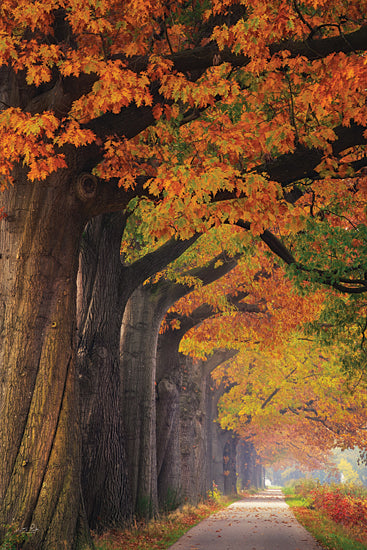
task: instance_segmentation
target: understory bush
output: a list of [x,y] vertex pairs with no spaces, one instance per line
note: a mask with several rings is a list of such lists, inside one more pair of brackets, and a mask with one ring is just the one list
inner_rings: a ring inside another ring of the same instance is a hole
[[[314,480],[302,480],[295,484],[292,499],[294,503],[288,502],[293,506],[299,506],[295,510],[296,515],[305,526],[309,523],[310,531],[328,548],[356,549],[361,547],[357,545],[362,543],[364,549],[367,542],[367,488],[360,485],[344,484],[323,484]],[[343,532],[335,531],[332,525],[345,529],[345,536],[350,538],[345,538]],[[326,529],[326,521],[330,521],[330,526]],[[302,501],[298,503],[294,501],[295,497]],[[326,531],[325,538],[322,537],[322,531]],[[338,542],[333,541],[333,536]],[[314,520],[317,519],[317,526]],[[286,495],[288,491],[284,491]]]
[[339,485],[320,485],[310,492],[312,503],[315,508],[324,512],[334,521],[343,525],[350,526],[358,525],[367,529],[367,500],[366,496],[361,496],[360,487]]

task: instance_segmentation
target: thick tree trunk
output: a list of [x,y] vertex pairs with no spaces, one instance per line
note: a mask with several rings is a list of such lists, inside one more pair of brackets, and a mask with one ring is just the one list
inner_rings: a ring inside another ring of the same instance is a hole
[[1,233],[0,251],[1,285],[1,342],[0,461],[0,525],[13,525],[31,532],[30,538],[23,548],[55,550],[90,547],[82,508],[80,490],[80,444],[78,388],[75,372],[75,306],[78,248],[84,220],[81,206],[66,170],[44,182],[30,183],[20,176],[14,186],[5,191],[2,198],[8,217],[0,221]]
[[228,389],[223,382],[218,386],[213,382],[209,373],[218,365],[237,354],[235,350],[218,350],[211,359],[212,365],[208,365],[209,370],[206,397],[206,412],[207,422],[206,429],[208,436],[208,449],[207,480],[211,487],[214,483],[221,493],[226,494],[236,493],[236,441],[231,431],[223,430],[216,421],[218,414],[218,402],[220,398]]
[[239,475],[239,481],[241,489],[248,489],[252,485],[254,485],[254,451],[253,444],[249,441],[241,440],[238,445],[237,463],[237,467]]
[[205,392],[206,378],[203,374],[202,369],[202,362],[196,361],[189,357],[185,357],[182,390],[180,400],[180,440],[181,462],[181,484],[183,496],[192,503],[196,503],[205,495],[208,488],[206,483],[207,443],[205,426]]
[[181,460],[179,435],[180,425],[180,395],[182,384],[183,365],[185,364],[185,358],[179,354],[178,349],[180,341],[185,330],[170,330],[159,335],[158,344],[156,381],[157,379],[157,424],[156,428],[157,446],[157,460],[158,492],[160,508],[167,510],[176,508],[181,502],[182,498],[181,489]]
[[[176,284],[163,280],[156,284],[140,286],[130,298],[124,314],[121,335],[121,369],[123,404],[123,411],[127,440],[127,456],[133,507],[138,514],[146,516],[154,515],[158,508],[157,471],[156,432],[156,364],[158,334],[161,322],[168,308],[177,300],[192,290],[186,285]],[[217,257],[207,266],[193,270],[189,273],[200,278],[204,284],[210,283],[229,271],[235,266],[236,260],[228,260],[226,264],[217,265]],[[174,404],[174,398],[170,403]]]
[[[215,420],[217,416],[217,403],[220,396],[224,391],[223,387],[214,389],[211,378],[211,373],[218,365],[232,357],[236,352],[229,350],[218,350],[206,361],[195,361],[187,356],[184,363],[180,410],[181,475],[181,482],[183,495],[192,502],[196,502],[206,495],[212,488],[213,480],[224,493],[223,452],[225,443],[221,441],[220,450],[217,452],[219,438],[218,434],[223,432]],[[220,459],[219,475],[212,461],[219,452]],[[228,432],[224,435],[228,439]]]
[[81,392],[82,432],[82,488],[88,520],[92,530],[123,524],[131,517],[132,512],[127,483],[127,475],[121,399],[119,356],[119,343],[122,317],[126,301],[120,288],[122,272],[120,253],[121,240],[124,227],[124,220],[121,213],[101,215],[89,223],[84,231],[81,245],[78,293],[78,320],[79,327],[78,368]]
[[241,489],[247,489],[251,486],[258,488],[264,488],[264,471],[260,459],[252,442],[248,440],[241,440],[237,447],[237,467],[239,476],[239,480]]
[[233,433],[229,431],[221,429],[219,425],[214,425],[212,432],[212,478],[214,483],[222,494],[227,495],[236,493],[236,441],[233,437]]
[[224,495],[232,495],[237,493],[237,482],[236,459],[236,450],[238,441],[235,435],[231,432],[227,432],[227,439],[226,443],[224,447],[223,456],[223,463],[224,485]]
[[121,240],[125,225],[125,218],[120,214],[105,214],[89,223],[84,232],[81,246],[78,293],[79,346],[78,359],[81,386],[83,431],[83,451],[82,486],[88,518],[92,528],[100,530],[106,527],[125,524],[134,512],[129,486],[127,482],[126,448],[121,399],[120,374],[120,336],[122,319],[126,304],[133,291],[148,277],[176,258],[196,240],[196,236],[185,241],[170,240],[158,249],[130,265],[122,265],[120,255]]
[[156,370],[156,354],[158,333],[161,317],[156,315],[156,306],[147,287],[139,287],[132,295],[126,307],[122,325],[121,352],[121,371],[123,399],[123,416],[124,420],[127,446],[127,460],[130,488],[132,497],[133,509],[138,516],[148,517],[156,514],[158,510],[156,446],[156,392],[155,388]]
[[[159,337],[158,344],[157,373],[158,394],[157,405],[157,441],[158,489],[160,504],[173,504],[172,499],[178,502],[183,493],[192,500],[197,500],[212,487],[213,480],[220,477],[222,489],[224,491],[222,447],[219,454],[214,453],[220,427],[214,421],[217,417],[217,402],[225,388],[214,388],[210,379],[210,372],[222,362],[234,356],[236,352],[232,350],[219,350],[197,370],[192,362],[179,354],[179,345],[182,338],[189,330],[214,314],[215,310],[208,304],[202,304],[187,317],[171,313],[166,316],[167,324],[174,319],[179,321],[181,327],[177,330],[168,329]],[[199,460],[191,450],[190,442],[198,431],[203,431],[203,443],[201,447],[205,448],[205,460],[196,465]],[[234,298],[227,296],[241,311],[257,312],[259,306],[239,303],[246,293],[240,293]],[[196,409],[195,400],[190,399],[191,395],[186,389],[192,385],[203,395]],[[200,490],[191,476],[192,471],[199,471],[203,486]],[[198,416],[205,418],[202,428],[194,424],[198,410]],[[181,399],[181,419],[176,413]],[[218,458],[219,474],[216,470],[215,458]],[[182,449],[178,432],[181,432]],[[183,453],[182,464],[181,463],[181,449]],[[235,478],[237,472],[233,469]],[[160,391],[161,384],[164,391]],[[235,488],[236,483],[231,481]],[[181,397],[182,387],[184,391]],[[180,470],[182,466],[182,476]]]
[[177,508],[181,502],[180,479],[180,456],[179,433],[179,388],[177,384],[167,378],[163,378],[157,385],[157,417],[156,421],[157,431],[157,471],[158,495],[160,508],[167,511]]

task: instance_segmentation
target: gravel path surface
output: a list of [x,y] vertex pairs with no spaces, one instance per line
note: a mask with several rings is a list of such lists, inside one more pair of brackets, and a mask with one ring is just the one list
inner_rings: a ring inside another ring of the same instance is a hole
[[289,507],[285,502],[283,494],[280,490],[269,489],[258,494],[235,503],[226,509],[213,515],[194,527],[175,543],[169,550],[321,550],[322,548],[308,532],[298,523]]

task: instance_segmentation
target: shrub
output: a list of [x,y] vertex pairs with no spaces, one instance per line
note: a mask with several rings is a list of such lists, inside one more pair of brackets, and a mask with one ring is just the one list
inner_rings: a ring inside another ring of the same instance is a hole
[[207,494],[209,500],[216,503],[220,502],[221,498],[221,493],[218,488],[218,486],[213,480],[212,485],[212,490],[209,490]]

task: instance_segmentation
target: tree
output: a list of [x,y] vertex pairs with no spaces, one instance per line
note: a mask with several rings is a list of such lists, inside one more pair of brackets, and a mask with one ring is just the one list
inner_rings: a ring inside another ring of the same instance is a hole
[[190,292],[193,279],[197,279],[201,284],[206,285],[231,270],[236,265],[236,260],[221,254],[206,265],[190,270],[183,274],[183,280],[191,278],[191,282],[183,283],[160,279],[155,283],[141,285],[132,295],[127,306],[123,320],[121,344],[121,359],[123,403],[123,412],[127,442],[128,470],[133,501],[133,510],[140,515],[148,516],[156,514],[158,510],[157,465],[156,438],[156,359],[158,336],[161,323],[166,312],[178,298]]
[[343,477],[343,481],[347,483],[357,483],[360,481],[359,478],[358,473],[354,470],[352,465],[345,458],[341,458],[339,463],[338,464],[338,468],[342,473]]
[[197,239],[197,235],[184,241],[173,239],[131,261],[127,261],[120,252],[122,235],[126,240],[125,221],[120,213],[101,215],[88,224],[83,234],[80,257],[78,307],[78,369],[81,393],[82,433],[82,487],[88,521],[92,529],[100,529],[125,523],[133,515],[132,502],[126,470],[126,443],[124,437],[124,424],[122,412],[120,370],[120,337],[123,314],[129,298],[135,289],[146,279],[181,254]]
[[[327,458],[329,451],[337,442],[344,447],[364,444],[365,406],[365,385],[360,378],[346,378],[340,367],[337,344],[330,350],[321,349],[302,330],[305,323],[317,318],[327,299],[325,293],[318,290],[313,294],[297,295],[281,269],[263,260],[262,272],[253,260],[249,267],[244,261],[222,281],[218,282],[211,291],[216,300],[223,295],[223,289],[232,284],[237,291],[242,285],[247,291],[241,307],[223,314],[218,311],[217,315],[201,325],[183,343],[181,348],[199,355],[203,347],[206,351],[221,345],[237,348],[239,352],[232,362],[214,373],[216,380],[221,383],[227,378],[230,390],[221,398],[219,419],[224,428],[233,429],[242,437],[255,443],[264,460],[271,462],[282,457],[286,448],[289,456],[297,456],[298,460],[309,467],[320,467]],[[179,303],[174,307],[190,315],[195,299],[202,299],[211,288],[196,290],[186,303]],[[239,272],[245,281],[240,283]]]
[[[225,385],[214,389],[210,374],[213,369],[237,354],[236,350],[224,349],[216,349],[204,360],[194,359],[179,352],[180,343],[185,334],[219,312],[212,304],[202,303],[185,315],[179,314],[174,306],[165,317],[163,328],[158,340],[157,359],[157,458],[158,490],[160,501],[164,503],[171,492],[182,493],[193,501],[203,497],[212,486],[213,479],[223,490],[223,468],[218,476],[215,465],[218,458],[216,451],[220,426],[212,424],[217,416],[217,402],[222,392],[226,389]],[[223,453],[222,449],[220,461],[222,466]],[[243,295],[237,297],[239,303]],[[211,345],[208,341],[208,352]]]
[[[280,358],[264,351],[249,357],[249,367],[235,365],[230,379],[236,381],[234,388],[222,398],[220,405],[220,417],[223,427],[233,427],[240,436],[253,442],[256,449],[265,462],[271,464],[284,457],[284,451],[288,459],[292,457],[304,466],[313,469],[318,469],[323,466],[323,462],[330,462],[330,452],[337,444],[345,448],[365,445],[365,405],[366,393],[365,386],[353,380],[347,382],[332,354],[325,358],[325,351],[313,350],[308,347],[302,352],[298,344],[292,349],[289,343],[288,354]],[[231,374],[231,366],[227,371]]]
[[323,178],[316,170],[326,151],[341,159],[346,148],[364,146],[365,109],[363,72],[366,35],[362,1],[349,2],[346,16],[344,2],[291,4],[265,1],[241,6],[229,3],[137,2],[93,1],[85,5],[74,0],[45,2],[3,0],[0,15],[1,113],[0,118],[2,203],[6,217],[1,218],[1,301],[2,305],[0,443],[1,447],[0,524],[14,523],[25,529],[35,526],[30,548],[74,548],[77,543],[88,538],[80,492],[80,452],[78,380],[75,371],[75,290],[80,238],[87,222],[98,215],[134,206],[138,197],[148,197],[144,204],[152,233],[187,236],[214,224],[243,219],[257,235],[272,225],[277,217],[287,218],[288,207],[281,197],[283,186],[288,193],[293,182],[306,177]]

